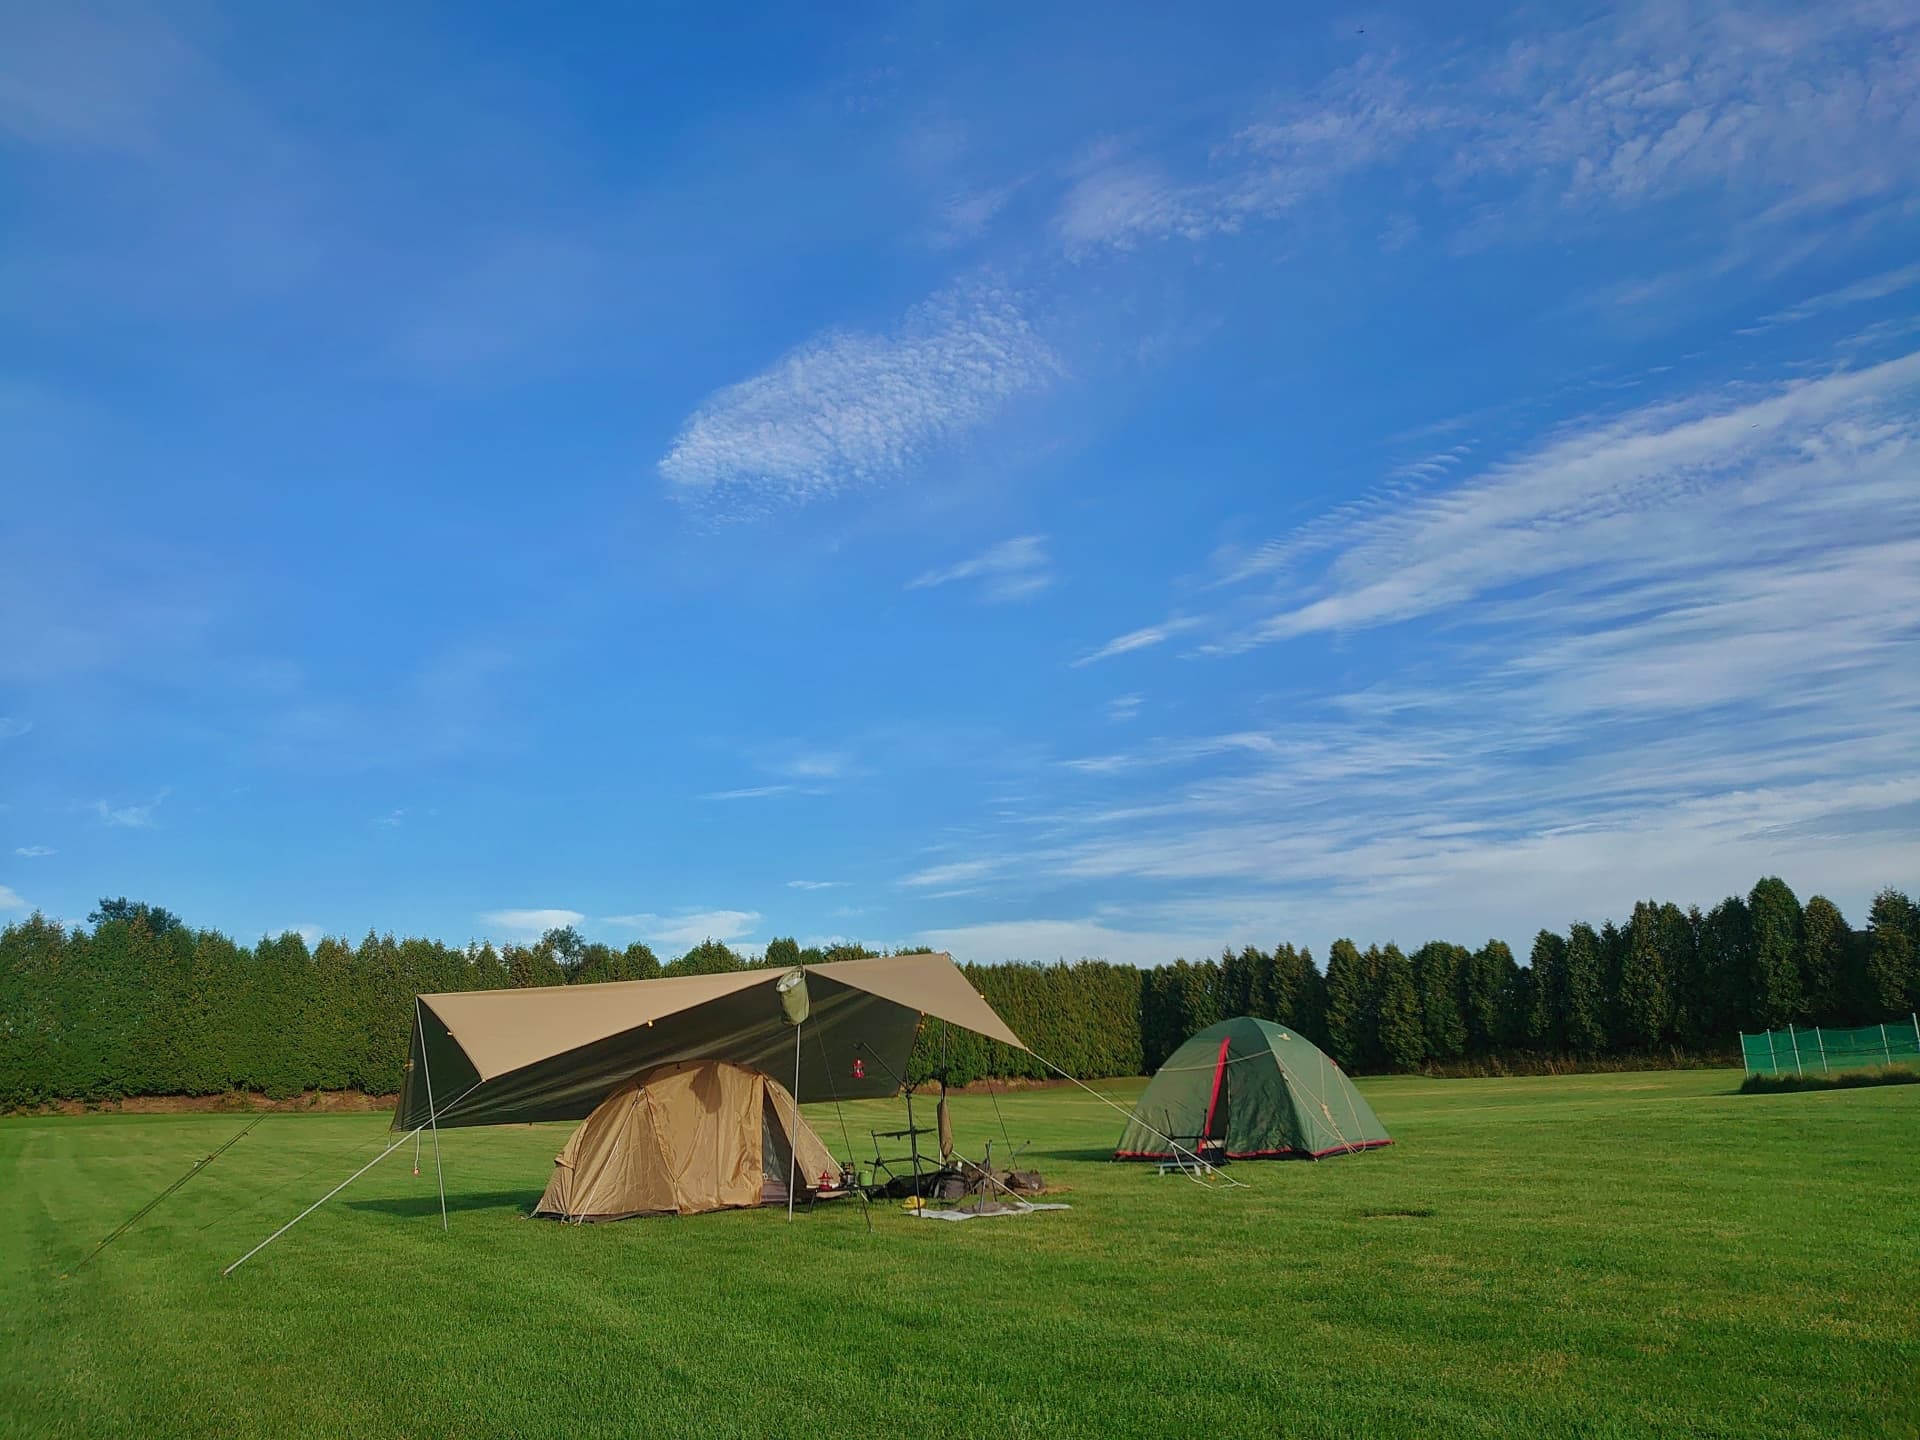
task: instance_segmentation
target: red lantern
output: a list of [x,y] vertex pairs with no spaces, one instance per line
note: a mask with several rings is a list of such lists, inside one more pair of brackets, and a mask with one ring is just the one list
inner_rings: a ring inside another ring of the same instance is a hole
[[852,1070],[853,1078],[857,1080],[864,1080],[865,1076],[864,1062],[861,1058],[855,1057],[852,1063]]

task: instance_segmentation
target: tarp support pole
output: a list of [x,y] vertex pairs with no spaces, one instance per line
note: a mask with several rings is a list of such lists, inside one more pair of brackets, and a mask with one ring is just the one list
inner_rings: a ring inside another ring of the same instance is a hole
[[223,1276],[228,1276],[242,1264],[289,1230],[383,1159],[405,1143],[406,1139],[418,1134],[417,1129],[409,1134],[403,1134],[378,1155],[296,1216],[223,1270]]
[[1769,1073],[1778,1075],[1779,1071],[1773,1038],[1773,1033],[1770,1028],[1766,1033],[1768,1042],[1770,1069]]
[[[1165,1141],[1173,1151],[1194,1161],[1197,1171],[1210,1171],[1223,1185],[1234,1188],[1252,1188],[1203,1160],[1195,1153],[1142,1120],[1141,1124],[1158,1138]],[[1029,1052],[1047,1068],[1129,1119],[1139,1119],[1137,1110],[1124,1107],[1097,1091],[1046,1057],[1029,1048]],[[1199,1172],[1188,1177],[1204,1188],[1212,1188]]]
[[799,1132],[799,1119],[797,1109],[797,1095],[800,1078],[801,1054],[801,1026],[797,1023],[794,1027],[795,1039],[794,1085],[789,1097],[792,1116],[789,1139],[790,1156],[787,1221],[791,1222],[794,1211],[794,1190],[797,1165],[797,1148]]
[[421,1000],[416,996],[416,1025],[419,1034],[422,1066],[429,1102],[429,1120],[432,1128],[440,1206],[444,1234],[448,1229],[443,1174],[437,1128],[437,1118],[427,1054],[427,1044],[424,1032]]
[[1815,1030],[1817,1043],[1822,1063],[1822,1074],[1828,1073],[1829,1069],[1824,1050],[1824,1039],[1822,1030],[1817,1026]]
[[1883,1045],[1883,1052],[1885,1056],[1885,1063],[1891,1066],[1891,1053],[1885,1024],[1883,1023],[1879,1026]]
[[1790,1043],[1792,1047],[1796,1064],[1796,1075],[1803,1074],[1800,1054],[1798,1037],[1791,1022],[1789,1028]]

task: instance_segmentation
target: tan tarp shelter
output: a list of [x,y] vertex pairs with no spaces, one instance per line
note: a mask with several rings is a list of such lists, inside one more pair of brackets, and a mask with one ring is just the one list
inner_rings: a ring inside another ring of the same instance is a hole
[[688,1214],[786,1201],[790,1172],[800,1192],[815,1188],[822,1173],[838,1174],[839,1165],[803,1118],[796,1115],[791,1096],[779,1082],[759,1072],[720,1060],[664,1065],[618,1088],[573,1132],[556,1160],[552,1178],[534,1213],[581,1221],[670,1213]]
[[[662,1066],[692,1060],[726,1061],[766,1075],[795,1075],[796,1033],[784,1020],[775,988],[786,971],[767,969],[643,981],[421,995],[416,1002],[410,1057],[393,1123],[395,1130],[584,1119],[617,1088]],[[885,1097],[896,1093],[923,1018],[934,1017],[1023,1050],[1027,1047],[980,996],[946,954],[914,954],[805,966],[811,1013],[798,1030],[798,1101]]]

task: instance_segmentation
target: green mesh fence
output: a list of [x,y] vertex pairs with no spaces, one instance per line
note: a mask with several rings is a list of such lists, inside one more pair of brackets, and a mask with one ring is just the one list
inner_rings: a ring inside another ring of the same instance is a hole
[[1747,1074],[1819,1074],[1831,1071],[1920,1062],[1920,1014],[1886,1024],[1845,1029],[1822,1028],[1788,1029],[1740,1035]]

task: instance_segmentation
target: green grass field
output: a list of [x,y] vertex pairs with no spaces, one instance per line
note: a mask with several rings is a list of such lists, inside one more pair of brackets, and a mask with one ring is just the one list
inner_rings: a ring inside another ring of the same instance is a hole
[[[1007,1126],[1073,1209],[950,1226],[876,1206],[871,1236],[852,1202],[796,1219],[765,1211],[575,1227],[526,1220],[566,1127],[449,1132],[443,1139],[452,1233],[441,1234],[429,1146],[418,1179],[405,1149],[227,1280],[219,1270],[380,1147],[380,1116],[273,1116],[76,1276],[66,1274],[97,1239],[244,1123],[238,1115],[0,1120],[0,1426],[8,1435],[223,1436],[1029,1435],[1915,1436],[1920,1419],[1920,1087],[1738,1097],[1738,1072],[1701,1071],[1534,1079],[1362,1082],[1398,1145],[1337,1161],[1234,1166],[1249,1188],[1217,1192],[1104,1160],[1121,1119],[1082,1092],[1056,1089],[1001,1098]],[[962,1149],[999,1134],[988,1098],[955,1098]],[[897,1105],[848,1106],[855,1135],[898,1117]],[[816,1107],[813,1121],[836,1151],[843,1147],[832,1107]]]

